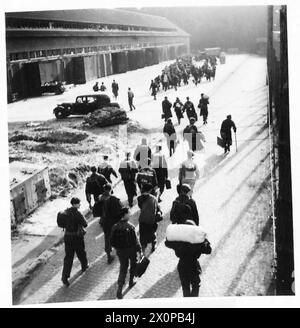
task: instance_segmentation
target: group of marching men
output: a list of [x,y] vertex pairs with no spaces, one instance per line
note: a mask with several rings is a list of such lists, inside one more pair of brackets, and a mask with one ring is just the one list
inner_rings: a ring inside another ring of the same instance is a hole
[[[108,265],[115,259],[112,255],[112,247],[115,248],[120,262],[120,270],[118,280],[117,298],[123,298],[122,292],[130,262],[129,277],[129,288],[133,287],[136,283],[135,279],[137,263],[147,256],[147,246],[151,246],[150,254],[156,250],[156,233],[159,222],[163,220],[162,212],[159,204],[165,188],[170,189],[172,184],[168,178],[168,165],[161,145],[157,145],[154,154],[147,144],[147,140],[143,138],[141,143],[136,149],[132,158],[131,153],[127,152],[124,159],[121,163],[118,171],[124,184],[128,199],[128,207],[124,206],[118,197],[114,195],[111,179],[111,175],[118,177],[117,173],[109,163],[106,155],[99,168],[91,167],[91,175],[87,178],[86,187],[86,197],[94,217],[100,217],[100,224],[104,233],[105,249]],[[198,259],[202,253],[208,254],[212,251],[203,231],[199,226],[199,217],[196,203],[192,198],[192,194],[195,183],[199,176],[199,168],[193,159],[194,155],[193,151],[188,151],[188,157],[181,165],[179,171],[179,183],[177,187],[178,197],[174,200],[170,214],[170,221],[183,231],[181,226],[186,224],[194,227],[189,234],[202,236],[201,243],[191,243],[186,240],[174,240],[174,232],[169,233],[169,237],[166,242],[166,246],[174,249],[176,254],[179,258],[178,269],[184,296],[198,296],[200,283],[200,274],[201,270]],[[76,253],[81,264],[82,273],[89,267],[85,249],[83,228],[87,227],[87,222],[79,210],[80,206],[80,199],[72,198],[71,202],[72,206],[64,211],[68,218],[64,227],[65,256],[62,274],[62,281],[65,286],[69,286],[69,279],[73,263],[74,253]],[[134,226],[130,221],[130,209],[134,204],[134,200],[136,196],[139,209],[139,239]]]
[[[161,196],[166,188],[171,189],[171,182],[168,178],[168,165],[161,144],[157,145],[154,153],[147,143],[147,139],[143,138],[132,156],[130,152],[125,152],[125,158],[121,161],[118,171],[123,182],[128,199],[128,207],[124,205],[114,193],[112,185],[111,174],[118,179],[118,174],[109,163],[108,156],[104,156],[103,161],[98,167],[91,167],[91,175],[87,178],[85,191],[87,200],[94,217],[100,217],[99,221],[104,233],[105,250],[108,264],[112,263],[114,259],[112,253],[114,248],[119,259],[120,265],[116,297],[119,299],[123,298],[123,289],[129,267],[129,287],[132,288],[136,284],[137,268],[147,257],[147,246],[151,246],[150,254],[155,251],[157,242],[156,233],[159,222],[163,220],[162,212],[159,204],[162,200]],[[187,159],[181,163],[178,174],[177,197],[173,202],[170,213],[170,224],[167,228],[165,246],[173,249],[179,260],[177,267],[184,297],[199,296],[201,267],[198,260],[201,254],[211,254],[211,247],[205,232],[199,225],[199,217],[196,203],[192,197],[195,184],[200,176],[199,168],[194,160],[193,140],[187,153]],[[69,279],[71,272],[75,252],[80,262],[83,273],[89,268],[84,240],[85,229],[88,224],[84,217],[79,211],[81,200],[74,197],[71,201],[71,207],[64,210],[65,223],[59,226],[64,228],[65,255],[62,273],[62,281],[65,286],[69,286]],[[231,134],[231,129],[237,130],[229,114],[227,119],[223,121],[220,132],[228,143],[226,152],[230,150]],[[136,195],[139,212],[139,239],[134,225],[129,222],[131,216],[130,208],[134,206],[134,199]],[[190,125],[194,126],[193,118]]]
[[[104,156],[103,161],[99,167],[91,166],[91,175],[87,178],[85,191],[87,200],[94,217],[100,217],[99,221],[104,233],[105,250],[108,264],[112,263],[114,259],[112,253],[114,247],[120,262],[120,268],[118,280],[117,299],[123,298],[123,289],[129,267],[129,288],[134,287],[137,268],[147,256],[147,246],[151,246],[150,254],[155,251],[157,242],[156,233],[159,222],[163,220],[162,212],[159,204],[165,189],[171,189],[171,182],[168,178],[168,165],[160,143],[153,152],[147,143],[147,139],[143,138],[133,154],[126,152],[125,157],[121,162],[118,170],[128,198],[128,207],[124,205],[114,193],[111,176],[119,177],[115,169],[109,164],[108,156]],[[174,250],[179,260],[177,267],[184,297],[199,296],[201,266],[198,260],[201,254],[211,254],[210,244],[203,229],[199,225],[199,217],[196,203],[192,197],[195,184],[200,176],[199,169],[194,159],[194,152],[203,148],[201,141],[205,141],[205,136],[196,128],[197,114],[194,106],[187,96],[184,104],[177,98],[173,105],[166,96],[162,104],[162,117],[165,121],[163,132],[166,138],[170,157],[174,154],[177,141],[176,132],[171,119],[172,115],[171,108],[173,107],[179,124],[185,112],[190,123],[183,131],[184,137],[188,142],[187,159],[179,166],[177,191],[178,195],[172,204],[170,215],[171,225],[167,227],[165,245]],[[87,222],[79,210],[81,200],[74,197],[71,201],[71,207],[65,210],[66,223],[62,226],[64,230],[65,254],[62,276],[62,281],[65,286],[69,286],[69,279],[71,272],[75,252],[80,262],[83,273],[89,266],[85,249],[83,228],[87,227]],[[229,114],[222,123],[220,131],[225,154],[229,152],[232,141],[231,130],[236,131],[236,127]],[[139,239],[133,224],[129,222],[131,215],[130,210],[134,205],[134,197],[137,197],[137,203],[139,210]],[[209,98],[202,93],[198,107],[203,118],[203,124],[207,124]],[[175,68],[187,67],[186,62],[177,61]]]
[[211,79],[215,79],[217,60],[216,56],[210,56],[206,59],[204,61],[201,66],[197,65],[194,60],[193,56],[186,56],[181,58],[177,58],[176,61],[163,69],[161,74],[154,78],[151,82],[149,90],[151,90],[151,94],[156,101],[156,96],[160,89],[166,91],[171,88],[174,88],[176,92],[178,87],[180,87],[183,81],[183,85],[188,85],[190,77],[193,76],[193,82],[197,86],[201,81],[201,79],[205,77],[207,81],[211,81]]

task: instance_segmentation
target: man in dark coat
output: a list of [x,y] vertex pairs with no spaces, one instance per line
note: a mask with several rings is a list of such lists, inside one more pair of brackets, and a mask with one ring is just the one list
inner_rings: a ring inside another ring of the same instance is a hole
[[111,239],[110,237],[111,244],[116,250],[120,263],[120,268],[119,273],[118,282],[117,298],[119,299],[123,298],[122,291],[125,281],[128,269],[129,263],[130,261],[130,269],[129,288],[132,288],[135,284],[134,278],[134,274],[137,262],[138,254],[141,259],[141,246],[137,237],[134,225],[129,222],[129,208],[123,208],[120,214],[121,218],[119,222],[114,225],[111,232]]
[[183,111],[186,111],[187,116],[190,121],[191,116],[192,117],[195,118],[196,122],[197,120],[197,116],[196,111],[194,107],[194,105],[189,99],[189,97],[186,97],[187,101],[185,103],[183,107]]
[[112,249],[110,242],[110,237],[112,226],[120,220],[120,212],[123,206],[119,198],[115,197],[112,193],[112,188],[111,184],[104,185],[104,193],[100,197],[98,203],[95,204],[93,212],[94,216],[101,217],[100,222],[103,229],[104,235],[105,247],[105,251],[107,255],[107,261],[109,265],[113,260],[113,256],[111,255]]
[[64,285],[68,287],[70,283],[69,283],[68,279],[70,275],[73,263],[74,256],[75,252],[81,264],[82,273],[88,268],[88,262],[86,253],[85,248],[84,238],[84,234],[80,233],[80,229],[87,227],[88,224],[83,216],[79,211],[80,205],[80,200],[75,197],[71,199],[71,205],[73,206],[65,210],[67,217],[65,224],[64,242],[65,246],[65,255],[63,268],[62,275],[62,281]]
[[153,154],[152,159],[152,168],[155,170],[157,178],[159,191],[158,202],[161,202],[161,195],[163,194],[165,187],[166,181],[168,178],[168,169],[167,162],[163,153],[162,152],[162,146],[157,144],[156,148],[156,152]]
[[163,102],[162,103],[162,110],[165,121],[166,122],[168,118],[172,117],[172,113],[171,111],[172,105],[170,101],[169,101],[167,97],[165,97]]
[[128,88],[128,101],[130,109],[131,112],[134,108],[135,111],[136,108],[133,103],[134,94],[131,89],[132,88]]
[[[174,250],[176,255],[179,259],[177,268],[182,287],[183,295],[185,297],[198,297],[199,295],[200,284],[201,282],[200,276],[202,271],[200,264],[198,260],[201,254],[211,254],[212,249],[209,242],[206,238],[204,241],[205,242],[194,244],[186,242],[176,241],[171,241],[165,240],[165,246]],[[183,224],[194,225],[194,221],[186,220]]]
[[203,124],[207,124],[208,110],[209,99],[206,96],[205,98],[203,93],[201,93],[201,97],[199,103],[198,108],[200,108],[200,116],[203,116]]
[[118,96],[118,92],[119,88],[118,83],[115,82],[115,80],[113,80],[112,87],[112,92],[114,95],[114,96],[116,100]]
[[174,200],[170,213],[170,219],[173,224],[182,224],[187,220],[192,220],[197,225],[199,225],[199,216],[196,203],[192,198],[190,194],[191,190],[191,187],[187,184],[183,184],[177,189],[179,196]]
[[158,226],[155,218],[157,213],[161,212],[158,203],[157,198],[151,194],[152,189],[152,185],[148,184],[144,184],[142,189],[141,194],[138,198],[138,205],[140,209],[139,220],[140,243],[142,248],[142,252],[145,256],[145,250],[148,244],[151,243],[152,247],[151,251],[154,252],[156,247],[156,231]]
[[135,178],[138,171],[138,168],[136,162],[132,159],[131,158],[131,154],[132,153],[128,152],[126,154],[126,158],[120,164],[119,172],[124,183],[124,185],[128,198],[128,202],[130,207],[134,206],[133,205],[133,201],[135,195],[136,196],[137,195]]
[[226,119],[222,123],[220,131],[220,134],[224,142],[224,153],[230,152],[230,146],[232,145],[232,141],[231,128],[233,128],[235,134],[236,132],[236,127],[234,122],[232,121],[231,116],[232,115],[228,115]]
[[91,201],[91,195],[93,195],[95,203],[98,199],[98,197],[102,194],[104,190],[103,189],[104,185],[108,183],[108,182],[104,176],[100,174],[97,174],[97,170],[95,166],[91,167],[91,176],[87,178],[86,184],[85,188],[86,198],[89,204],[89,207],[92,208]]
[[173,124],[171,119],[169,118],[164,126],[163,131],[167,141],[167,145],[169,150],[170,157],[174,154],[176,145],[177,135]]
[[183,131],[183,135],[184,139],[188,141],[189,149],[193,151],[200,150],[204,147],[201,140],[206,141],[202,132],[198,130],[195,124],[195,118],[191,117],[190,120],[190,124],[186,126],[184,130]]
[[156,84],[152,79],[151,82],[149,90],[152,90],[151,96],[155,97],[154,98],[155,101],[156,99],[157,89],[157,85]]
[[136,180],[141,192],[142,192],[144,185],[150,185],[151,187],[151,194],[155,196],[157,195],[156,190],[158,187],[158,183],[156,173],[154,169],[152,169],[151,164],[151,158],[149,158],[147,162],[147,165],[146,163],[142,166],[137,175]]
[[177,115],[178,125],[180,125],[180,121],[182,117],[183,119],[183,105],[179,98],[177,96],[175,103],[174,101],[173,107],[175,111],[176,117]]
[[104,176],[109,183],[112,183],[111,179],[111,175],[115,176],[115,178],[118,178],[118,176],[116,172],[113,168],[108,162],[108,157],[109,156],[105,155],[103,157],[103,162],[99,165],[98,169],[98,173]]
[[99,86],[97,81],[93,87],[93,89],[96,93],[99,89]]

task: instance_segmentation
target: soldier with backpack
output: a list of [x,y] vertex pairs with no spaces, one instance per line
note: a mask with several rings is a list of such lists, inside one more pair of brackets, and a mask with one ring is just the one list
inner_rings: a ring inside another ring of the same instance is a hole
[[196,182],[199,178],[200,176],[200,172],[197,164],[195,163],[194,158],[194,152],[193,152],[189,150],[187,153],[187,157],[189,157],[180,165],[179,172],[179,184],[187,184],[189,185],[191,189],[191,193],[193,192],[194,186]]
[[186,220],[190,220],[194,221],[196,225],[199,225],[199,216],[196,203],[195,202],[192,198],[190,194],[191,190],[190,186],[187,184],[182,184],[177,190],[179,194],[179,195],[173,202],[172,207],[170,213],[170,219],[173,224],[183,224]]
[[75,252],[81,264],[82,272],[86,271],[88,267],[88,262],[86,253],[85,249],[84,236],[85,232],[84,228],[88,225],[83,215],[79,212],[80,204],[80,199],[74,197],[71,200],[71,207],[62,212],[58,212],[57,221],[58,226],[64,229],[64,233],[65,255],[62,274],[62,281],[64,285],[68,287],[70,283],[69,283],[68,279],[70,275],[73,263],[74,256]]
[[154,252],[156,248],[156,231],[158,226],[156,220],[156,215],[161,212],[158,203],[157,198],[150,194],[152,190],[152,186],[149,184],[144,184],[142,190],[142,194],[138,198],[138,205],[140,209],[139,222],[140,241],[142,249],[143,254],[145,254],[145,250],[148,244],[151,243],[152,247],[151,251]]
[[159,191],[158,202],[161,202],[161,195],[163,194],[168,176],[168,167],[166,159],[162,151],[162,146],[157,144],[156,148],[156,152],[152,155],[152,166],[156,173],[158,183]]
[[113,168],[109,163],[108,161],[108,157],[109,156],[105,155],[103,157],[103,162],[99,165],[98,170],[97,170],[99,174],[103,175],[109,183],[112,183],[111,179],[111,175],[115,176],[115,178],[118,178],[118,176],[116,172]]
[[119,299],[123,298],[122,291],[125,281],[128,269],[129,263],[130,261],[130,268],[129,287],[132,288],[135,284],[134,278],[134,274],[137,262],[137,254],[141,259],[141,246],[139,242],[136,234],[135,227],[129,221],[129,208],[122,208],[120,212],[120,221],[112,227],[110,242],[111,240],[111,245],[115,248],[120,262],[120,269],[119,273],[118,282],[117,298]]
[[[201,254],[211,254],[212,249],[209,242],[206,238],[203,242],[199,243],[193,243],[178,241],[180,242],[171,242],[167,240],[165,241],[165,245],[175,251],[175,255],[179,258],[177,268],[182,287],[183,295],[185,297],[198,297],[199,295],[200,284],[201,282],[200,276],[202,271],[200,264],[198,260]],[[183,224],[191,225],[195,225],[194,221],[190,220],[186,220]]]
[[91,176],[87,178],[85,190],[86,198],[89,204],[90,209],[92,209],[91,200],[91,195],[93,195],[95,204],[97,201],[99,196],[103,193],[103,189],[104,185],[108,183],[108,182],[104,176],[100,174],[97,174],[97,170],[95,166],[91,166],[91,172],[92,172]]
[[112,263],[113,257],[111,254],[112,250],[110,242],[110,237],[112,226],[120,220],[120,214],[123,207],[120,199],[112,195],[112,188],[111,184],[106,184],[104,187],[104,193],[100,196],[99,200],[94,207],[95,208],[94,212],[94,216],[98,216],[101,217],[100,221],[100,225],[102,226],[104,234],[105,246],[105,251],[107,255],[107,260],[108,264]]
[[193,151],[200,150],[202,150],[204,147],[202,141],[206,142],[204,134],[200,131],[199,132],[195,124],[196,119],[192,117],[190,119],[190,124],[186,126],[186,127],[183,131],[183,135],[184,139],[188,141],[189,149]]
[[120,164],[119,172],[124,183],[125,190],[128,197],[128,201],[129,207],[133,207],[133,202],[134,196],[138,195],[137,194],[135,178],[138,171],[137,163],[132,159],[131,158],[131,154],[130,152],[126,152],[126,157]]
[[203,116],[203,124],[207,124],[208,111],[209,97],[201,93],[201,98],[200,98],[198,107],[200,110],[200,116]]
[[150,185],[151,187],[151,194],[155,196],[156,196],[156,189],[158,188],[158,184],[157,177],[155,170],[151,167],[151,160],[152,159],[148,158],[147,163],[144,164],[139,171],[136,178],[140,191],[142,192],[144,185]]

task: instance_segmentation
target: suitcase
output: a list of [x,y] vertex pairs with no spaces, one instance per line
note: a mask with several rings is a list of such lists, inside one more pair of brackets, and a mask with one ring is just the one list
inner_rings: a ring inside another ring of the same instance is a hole
[[135,270],[134,276],[137,277],[141,277],[145,272],[150,262],[150,261],[147,257],[143,257],[137,264]]
[[217,138],[217,145],[221,147],[222,148],[224,148],[225,147],[224,142],[224,140],[222,138],[218,137]]
[[171,189],[171,181],[170,180],[166,180],[165,183],[166,189]]

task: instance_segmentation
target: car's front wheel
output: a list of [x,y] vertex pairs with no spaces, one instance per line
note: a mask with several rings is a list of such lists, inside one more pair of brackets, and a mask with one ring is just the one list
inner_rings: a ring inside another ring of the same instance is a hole
[[64,110],[63,109],[59,109],[55,111],[55,115],[57,119],[62,119],[66,117],[67,117],[67,116]]

